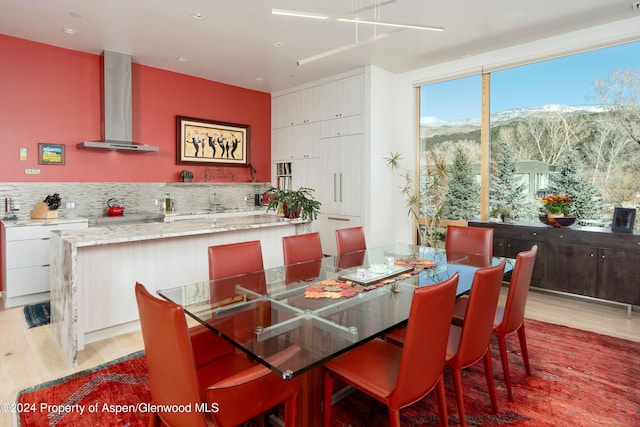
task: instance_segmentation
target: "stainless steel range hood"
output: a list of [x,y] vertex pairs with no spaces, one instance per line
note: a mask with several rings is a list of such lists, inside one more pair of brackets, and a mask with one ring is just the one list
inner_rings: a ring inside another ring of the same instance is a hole
[[102,74],[102,109],[103,141],[87,141],[77,144],[78,148],[84,148],[114,150],[125,150],[145,152],[158,151],[159,147],[134,143],[132,139],[132,99],[131,76],[131,56],[119,53],[104,51],[101,58]]

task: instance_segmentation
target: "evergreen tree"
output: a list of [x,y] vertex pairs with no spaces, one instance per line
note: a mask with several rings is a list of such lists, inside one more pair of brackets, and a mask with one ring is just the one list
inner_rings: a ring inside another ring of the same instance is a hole
[[489,197],[491,210],[498,209],[504,207],[510,212],[513,219],[530,219],[531,206],[527,201],[527,192],[525,182],[517,177],[516,159],[513,154],[512,147],[507,144],[503,144],[496,148],[498,151],[495,156],[495,160],[491,164],[491,178],[489,193]]
[[581,171],[578,166],[576,160],[576,156],[573,152],[569,151],[563,160],[560,166],[560,171],[550,176],[549,190],[551,194],[563,195],[567,195],[572,199],[571,212],[579,219],[601,219],[603,210],[602,201],[601,197],[596,186],[591,183],[586,174]]
[[468,154],[462,147],[456,146],[453,163],[450,167],[449,174],[450,178],[446,204],[444,210],[444,217],[448,219],[471,219],[479,214],[479,185],[475,183],[474,176]]

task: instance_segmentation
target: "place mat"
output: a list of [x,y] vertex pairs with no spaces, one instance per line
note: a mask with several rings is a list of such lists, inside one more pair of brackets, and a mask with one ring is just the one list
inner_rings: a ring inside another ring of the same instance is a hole
[[305,289],[304,297],[311,299],[337,299],[345,297],[349,298],[363,292],[378,288],[387,284],[393,283],[397,280],[407,278],[418,272],[412,271],[395,276],[395,277],[377,281],[368,285],[363,285],[349,280],[331,279],[312,284]]
[[399,259],[395,261],[396,265],[406,266],[410,266],[417,270],[422,270],[428,268],[434,268],[437,264],[433,261],[429,259],[423,258],[405,258],[403,259]]

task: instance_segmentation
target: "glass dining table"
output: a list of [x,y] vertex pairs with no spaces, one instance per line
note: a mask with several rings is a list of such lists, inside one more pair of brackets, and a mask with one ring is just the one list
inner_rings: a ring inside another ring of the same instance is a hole
[[[196,283],[158,291],[160,297],[183,306],[186,314],[230,342],[252,359],[261,363],[286,380],[294,378],[359,345],[405,324],[409,314],[413,293],[416,287],[436,284],[458,272],[460,275],[457,294],[462,295],[470,290],[474,273],[479,268],[497,264],[502,258],[447,252],[443,250],[408,244],[394,244],[336,257],[326,257],[320,260],[273,268],[249,274]],[[271,365],[267,358],[291,346],[297,346],[300,350],[295,357]],[[512,270],[515,260],[508,260],[506,271]]]

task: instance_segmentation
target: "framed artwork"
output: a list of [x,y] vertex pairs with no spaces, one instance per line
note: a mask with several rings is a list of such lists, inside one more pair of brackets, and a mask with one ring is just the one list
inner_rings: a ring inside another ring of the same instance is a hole
[[611,229],[614,232],[620,232],[633,233],[634,226],[636,213],[636,209],[631,208],[627,208],[615,207],[614,210]]
[[65,165],[65,145],[61,144],[38,143],[38,163],[42,165]]
[[246,125],[202,119],[181,116],[177,116],[177,164],[184,164],[210,166],[237,166],[248,167],[250,127]]

